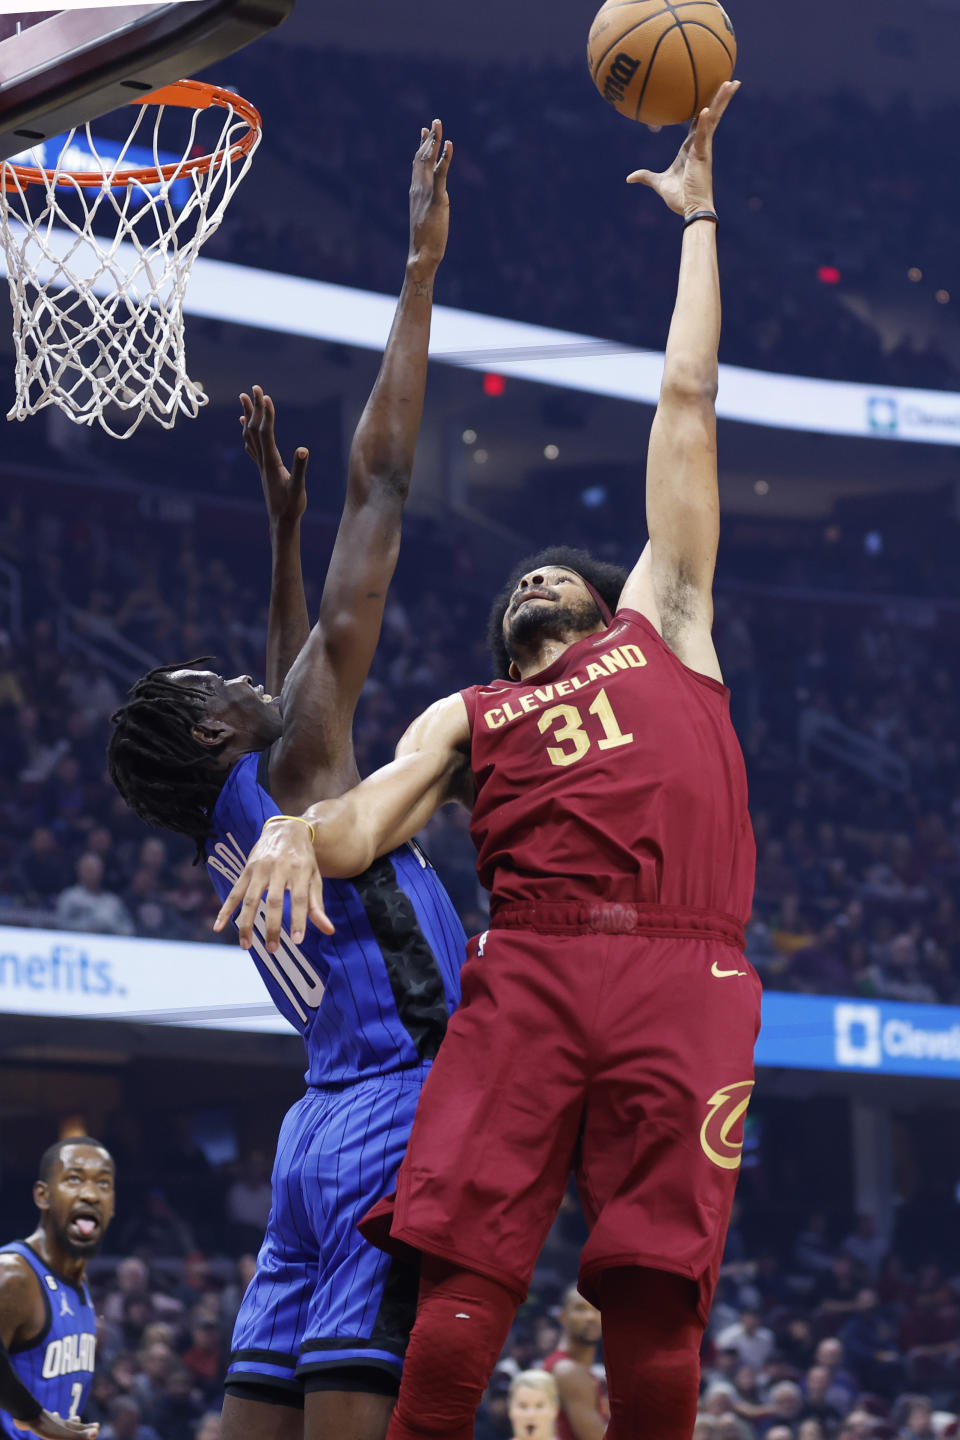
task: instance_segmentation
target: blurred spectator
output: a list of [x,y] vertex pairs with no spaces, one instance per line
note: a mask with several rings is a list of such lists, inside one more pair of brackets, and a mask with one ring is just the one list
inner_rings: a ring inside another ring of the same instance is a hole
[[717,1345],[720,1350],[736,1351],[742,1363],[757,1371],[762,1370],[773,1351],[775,1342],[773,1332],[760,1323],[760,1316],[754,1311],[744,1310],[739,1320],[722,1331],[717,1337]]
[[195,1241],[188,1226],[173,1209],[164,1191],[155,1188],[148,1191],[140,1212],[133,1217],[121,1231],[120,1244],[133,1250],[142,1257],[185,1255],[196,1248]]
[[200,1419],[195,1428],[194,1433],[195,1440],[220,1440],[221,1428],[221,1420],[220,1413],[216,1411],[207,1411]]
[[102,889],[104,867],[102,859],[96,854],[86,853],[78,860],[76,868],[77,884],[62,891],[56,901],[56,919],[63,928],[85,932],[124,935],[132,935],[134,931],[133,920],[119,896]]
[[887,1255],[888,1245],[884,1238],[879,1234],[875,1218],[868,1214],[861,1214],[857,1219],[856,1229],[842,1242],[842,1251],[854,1260],[865,1275],[874,1281],[878,1276],[883,1262]]
[[[158,1398],[150,1418],[163,1440],[194,1440],[203,1410],[202,1390],[195,1385],[190,1372],[185,1365],[177,1364],[171,1370],[167,1378],[164,1391]],[[215,1435],[211,1440],[219,1440]]]
[[171,1375],[177,1364],[177,1359],[172,1349],[165,1344],[154,1342],[141,1349],[137,1356],[139,1371],[134,1383],[134,1392],[146,1420],[152,1423],[157,1406],[166,1390]]
[[226,1207],[228,1219],[232,1226],[237,1247],[258,1249],[263,1237],[272,1202],[269,1165],[262,1152],[257,1151],[250,1154],[242,1163],[240,1175],[227,1192]]
[[892,1394],[902,1381],[904,1373],[903,1358],[897,1346],[897,1326],[887,1307],[881,1306],[875,1290],[863,1289],[858,1293],[854,1314],[841,1326],[840,1335],[846,1356],[860,1377],[861,1383],[885,1396]]
[[155,1430],[150,1426],[143,1423],[141,1410],[136,1400],[128,1395],[120,1395],[110,1404],[108,1421],[100,1433],[104,1440],[160,1440]]
[[191,1328],[191,1344],[181,1357],[183,1366],[193,1379],[208,1404],[219,1395],[225,1357],[222,1330],[218,1321],[198,1314]]

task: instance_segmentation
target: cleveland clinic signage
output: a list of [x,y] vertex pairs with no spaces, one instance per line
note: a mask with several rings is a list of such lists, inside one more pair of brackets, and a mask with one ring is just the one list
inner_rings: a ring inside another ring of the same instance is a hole
[[[169,942],[0,926],[0,1014],[99,1019],[290,1035],[291,1029],[273,1007],[248,956],[233,944]],[[960,1008],[822,996],[800,996],[768,990],[763,999],[763,1025],[755,1052],[758,1067],[921,1076],[960,1080]]]

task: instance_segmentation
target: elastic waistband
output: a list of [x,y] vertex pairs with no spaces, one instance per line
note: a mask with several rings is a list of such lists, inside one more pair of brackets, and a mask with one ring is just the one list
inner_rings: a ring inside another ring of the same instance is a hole
[[529,929],[545,933],[589,932],[626,935],[635,934],[666,938],[691,938],[712,939],[744,949],[744,926],[736,917],[717,911],[694,907],[676,907],[647,903],[596,900],[590,901],[500,905],[491,917],[491,928]]
[[432,1060],[426,1060],[412,1066],[395,1068],[378,1074],[361,1075],[338,1080],[322,1080],[307,1084],[305,1097],[337,1094],[357,1087],[378,1085],[382,1087],[386,1084],[417,1085],[422,1086],[432,1066]]

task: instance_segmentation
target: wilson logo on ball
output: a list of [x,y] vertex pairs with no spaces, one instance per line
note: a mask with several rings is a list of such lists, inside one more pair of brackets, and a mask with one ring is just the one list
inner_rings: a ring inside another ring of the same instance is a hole
[[737,52],[733,24],[718,0],[607,0],[596,14],[588,36],[587,57],[592,80],[605,100],[627,118],[652,126],[686,123],[710,102],[722,84],[733,76]]
[[640,66],[640,61],[634,59],[621,51],[616,57],[608,73],[603,90],[604,98],[615,104],[624,99],[625,92]]

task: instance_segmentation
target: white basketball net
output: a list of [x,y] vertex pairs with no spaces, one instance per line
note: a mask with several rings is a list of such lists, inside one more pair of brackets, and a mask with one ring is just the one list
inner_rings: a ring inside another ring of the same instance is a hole
[[[157,168],[170,158],[159,154],[158,132],[166,106],[143,106],[119,157],[104,159],[87,124],[79,131],[87,140],[71,155],[77,130],[71,131],[43,184],[23,184],[9,162],[0,162],[0,237],[5,255],[14,317],[17,401],[6,418],[23,420],[48,406],[57,406],[78,424],[98,424],[115,438],[128,438],[147,416],[171,429],[179,411],[194,418],[209,400],[202,386],[187,376],[184,334],[184,295],[199,249],[216,230],[260,143],[260,134],[248,153],[235,157],[232,150],[249,129],[248,120],[228,106],[210,171],[183,170],[194,151],[200,113],[220,115],[220,110],[194,111],[183,160],[172,177],[149,185],[135,180],[113,189],[110,182],[132,163],[123,160],[151,113],[154,119],[151,147]],[[88,189],[60,173],[64,169],[92,171],[102,177],[103,185]],[[17,161],[42,168],[40,155]],[[94,234],[95,227],[114,231],[110,237]]]

